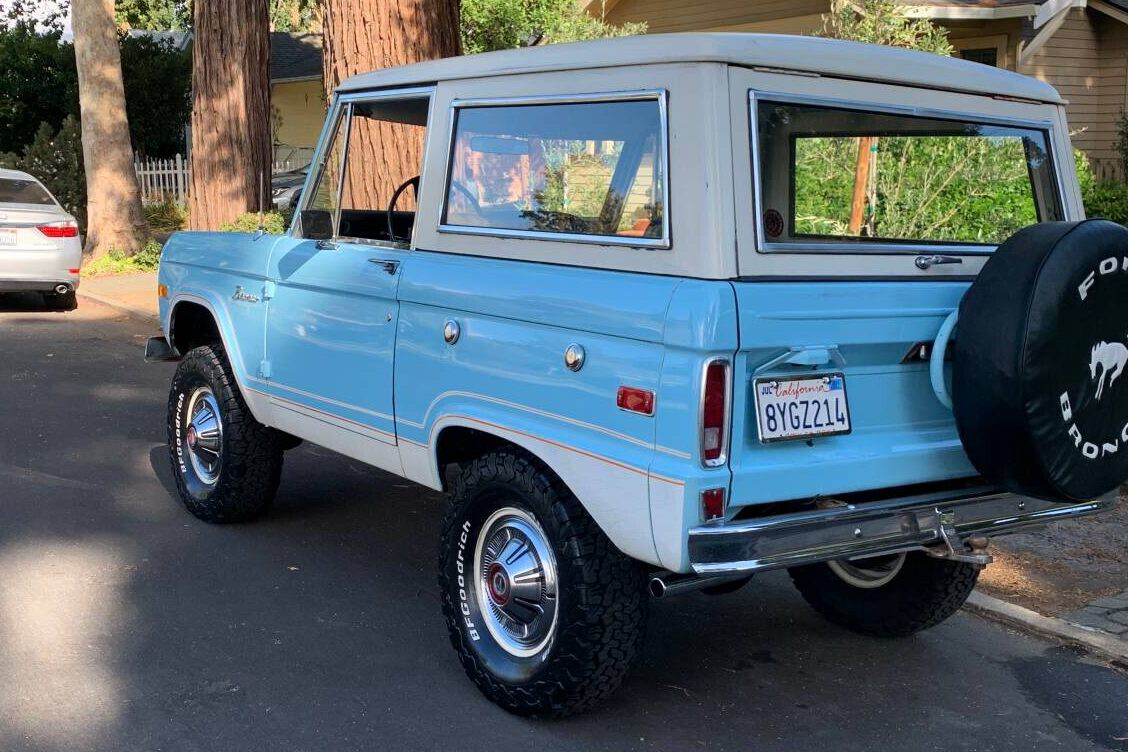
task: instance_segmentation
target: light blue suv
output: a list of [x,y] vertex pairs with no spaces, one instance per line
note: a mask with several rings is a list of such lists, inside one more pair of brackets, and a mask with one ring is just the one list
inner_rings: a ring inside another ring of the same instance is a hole
[[905,635],[937,624],[960,607],[987,562],[987,538],[1024,526],[1096,512],[1128,474],[1127,313],[1128,231],[1105,221],[1084,221],[1061,99],[1050,86],[1013,73],[921,53],[809,38],[744,34],[696,34],[643,37],[493,53],[391,69],[350,78],[335,94],[296,217],[286,235],[179,233],[166,244],[160,268],[162,336],[149,342],[148,358],[179,360],[169,399],[169,448],[181,499],[193,514],[210,522],[239,522],[263,512],[276,492],[285,450],[307,440],[450,495],[441,541],[440,585],[451,640],[468,674],[489,698],[515,713],[558,716],[590,707],[618,687],[636,654],[649,599],[695,590],[734,591],[758,572],[787,567],[803,596],[826,617],[853,630],[880,636]]

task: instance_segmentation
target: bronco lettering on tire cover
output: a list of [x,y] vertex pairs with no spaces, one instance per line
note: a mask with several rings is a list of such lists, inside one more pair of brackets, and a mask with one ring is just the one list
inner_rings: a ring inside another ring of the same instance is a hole
[[1122,372],[1128,367],[1128,229],[1105,219],[1079,222],[1054,222],[1025,227],[1000,246],[963,299],[953,351],[953,405],[960,437],[971,461],[983,476],[1012,492],[1047,499],[1078,501],[1102,496],[1128,479],[1128,376]]

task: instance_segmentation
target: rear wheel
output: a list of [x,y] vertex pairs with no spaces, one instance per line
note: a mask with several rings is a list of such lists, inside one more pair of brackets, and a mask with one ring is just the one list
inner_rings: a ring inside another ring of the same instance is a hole
[[960,608],[974,587],[979,570],[971,564],[930,557],[923,553],[915,552],[853,561],[842,560],[797,567],[790,570],[793,582],[806,601],[828,620],[853,631],[874,636],[889,637],[905,636],[936,625],[948,618]]
[[534,460],[514,450],[501,450],[470,462],[453,483],[451,504],[443,525],[439,582],[451,641],[467,674],[487,697],[510,712],[526,715],[562,716],[589,708],[607,697],[621,684],[637,653],[648,603],[643,572],[639,564],[615,548],[563,483]]
[[189,511],[202,520],[217,523],[244,521],[262,513],[272,503],[279,481],[282,463],[282,449],[276,433],[254,419],[238,389],[223,350],[217,345],[205,345],[191,350],[178,365],[171,387],[168,406],[168,445],[179,497]]

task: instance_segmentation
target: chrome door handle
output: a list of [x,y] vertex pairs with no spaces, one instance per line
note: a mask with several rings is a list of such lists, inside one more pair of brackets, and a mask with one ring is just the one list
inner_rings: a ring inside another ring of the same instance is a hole
[[958,264],[963,264],[963,259],[959,257],[944,255],[918,255],[914,261],[916,267],[922,270],[926,270],[935,265]]
[[368,258],[369,262],[381,267],[384,271],[390,275],[394,275],[397,271],[400,263],[399,261],[376,258]]

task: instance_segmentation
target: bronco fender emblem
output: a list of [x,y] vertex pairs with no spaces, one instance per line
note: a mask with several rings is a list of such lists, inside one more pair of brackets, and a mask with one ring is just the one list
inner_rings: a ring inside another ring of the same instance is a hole
[[232,296],[232,300],[253,303],[259,303],[261,298],[245,291],[243,287],[237,286]]

